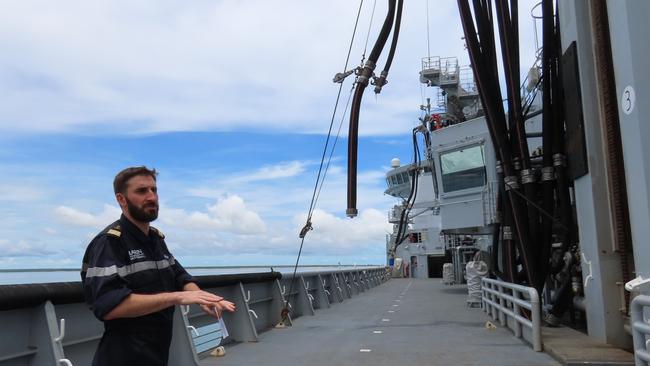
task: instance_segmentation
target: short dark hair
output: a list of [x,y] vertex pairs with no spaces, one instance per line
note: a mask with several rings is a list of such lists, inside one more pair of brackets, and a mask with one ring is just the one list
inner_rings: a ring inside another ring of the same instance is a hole
[[114,189],[115,194],[120,193],[124,194],[126,190],[128,181],[135,176],[141,175],[145,176],[149,176],[156,180],[157,172],[155,169],[149,169],[143,165],[138,167],[130,167],[122,170],[116,175],[113,183]]

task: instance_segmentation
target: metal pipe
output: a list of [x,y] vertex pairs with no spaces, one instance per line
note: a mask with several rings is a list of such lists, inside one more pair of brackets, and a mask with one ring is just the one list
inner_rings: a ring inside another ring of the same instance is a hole
[[522,262],[528,283],[537,283],[529,246],[528,241],[528,231],[522,215],[523,205],[511,190],[517,188],[517,177],[512,165],[512,155],[508,139],[508,133],[505,123],[505,114],[501,100],[500,88],[496,71],[496,58],[494,54],[494,42],[491,24],[491,12],[489,4],[485,4],[485,9],[479,0],[474,0],[477,23],[481,31],[481,41],[480,43],[472,19],[472,13],[469,6],[468,0],[458,0],[459,9],[470,58],[481,100],[485,108],[488,128],[499,159],[502,163],[505,179],[510,184],[506,188],[518,239],[517,243],[521,254]]
[[[497,16],[507,90],[509,107],[508,114],[511,142],[515,156],[521,164],[521,177],[525,197],[530,201],[536,200],[537,190],[535,183],[535,177],[532,171],[531,166],[527,140],[522,115],[521,97],[519,86],[519,76],[518,35],[515,25],[518,17],[516,13],[517,1],[512,0],[512,11],[510,11],[507,0],[496,0]],[[528,251],[531,257],[540,257],[539,234],[539,211],[531,205],[521,204],[527,207],[527,226],[523,231],[519,231],[519,236],[527,242],[529,246]],[[537,276],[537,281],[533,285],[540,291],[544,281]],[[540,267],[545,262],[541,261],[534,267]],[[524,257],[529,255],[525,252]]]
[[387,79],[388,74],[395,52],[399,35],[402,14],[403,2],[405,0],[397,0],[397,8],[396,12],[394,25],[393,30],[393,35],[391,45],[384,68],[381,73],[379,77],[375,81],[375,86],[374,93],[379,94],[383,86],[387,83],[386,79]]
[[346,215],[349,217],[355,217],[358,213],[357,206],[357,169],[358,147],[358,128],[360,109],[363,93],[368,84],[374,70],[380,54],[384,47],[391,30],[395,13],[396,0],[388,0],[388,11],[381,30],[369,57],[357,78],[356,85],[351,107],[348,140],[348,176],[347,199],[347,206]]
[[[542,132],[543,156],[542,197],[543,201],[542,206],[546,212],[553,213],[555,202],[555,192],[553,160],[553,141],[555,121],[554,106],[552,97],[557,86],[552,83],[552,74],[556,58],[554,30],[553,0],[543,0],[542,4],[543,24],[543,54],[542,58],[543,76],[543,112],[542,121],[543,127]],[[542,281],[545,279],[548,272],[548,259],[551,251],[553,226],[552,219],[543,214],[541,218],[542,223],[541,242],[539,265]]]
[[577,236],[578,230],[574,230],[575,226],[572,207],[569,190],[571,184],[567,169],[565,154],[565,128],[564,124],[565,120],[564,109],[564,90],[562,74],[559,57],[561,53],[560,28],[559,15],[556,11],[555,18],[555,43],[557,57],[555,66],[552,70],[552,85],[557,85],[554,89],[555,94],[554,101],[554,120],[555,124],[553,140],[553,164],[555,172],[557,187],[556,193],[559,210],[560,219],[564,227],[569,229],[558,233],[563,243],[562,251],[566,251],[571,243],[577,242]]

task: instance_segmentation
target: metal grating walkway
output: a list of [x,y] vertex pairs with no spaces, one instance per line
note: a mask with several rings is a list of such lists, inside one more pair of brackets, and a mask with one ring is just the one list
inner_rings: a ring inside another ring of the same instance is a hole
[[441,284],[439,280],[393,279],[388,282],[344,302],[316,312],[316,316],[304,316],[294,320],[294,326],[286,329],[274,329],[259,335],[259,342],[234,344],[226,347],[226,356],[218,358],[209,357],[201,361],[201,366],[218,365],[260,365],[271,366],[302,365],[404,365],[415,366],[420,365],[543,366],[559,365],[545,353],[533,351],[529,346],[513,336],[509,330],[502,328],[489,330],[484,327],[487,318],[479,308],[469,309],[465,306],[466,286],[449,287]]

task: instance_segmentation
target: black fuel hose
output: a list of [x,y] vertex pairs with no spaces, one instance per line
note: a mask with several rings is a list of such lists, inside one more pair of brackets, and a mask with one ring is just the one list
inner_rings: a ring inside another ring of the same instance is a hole
[[536,275],[528,241],[528,225],[524,211],[523,203],[515,195],[513,191],[518,188],[517,176],[512,163],[512,153],[505,118],[505,112],[503,108],[498,80],[493,33],[492,28],[492,13],[489,1],[483,2],[478,0],[474,0],[477,25],[481,39],[477,34],[468,0],[458,0],[460,15],[468,50],[481,100],[486,110],[486,117],[491,137],[499,158],[502,163],[507,186],[506,190],[509,201],[515,228],[516,240],[527,282],[531,284],[536,283]]
[[355,217],[359,213],[356,207],[357,199],[357,168],[358,146],[358,127],[361,103],[364,91],[368,84],[376,65],[378,59],[385,45],[391,30],[395,15],[396,0],[388,0],[388,11],[379,35],[371,52],[369,57],[357,78],[355,90],[352,101],[348,139],[348,171],[347,204],[346,214],[350,217]]
[[394,25],[393,30],[393,35],[391,44],[384,68],[381,73],[378,79],[376,79],[374,93],[379,94],[383,86],[387,83],[386,79],[393,60],[397,45],[399,36],[403,5],[403,0],[397,0],[397,8],[396,12]]

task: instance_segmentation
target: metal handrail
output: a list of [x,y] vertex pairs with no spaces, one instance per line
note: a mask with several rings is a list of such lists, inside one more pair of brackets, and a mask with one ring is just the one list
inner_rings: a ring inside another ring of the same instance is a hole
[[631,303],[631,321],[633,337],[635,364],[637,366],[646,366],[650,365],[650,354],[648,351],[648,347],[650,344],[650,340],[646,338],[650,335],[650,322],[644,318],[644,311],[646,307],[650,307],[650,296],[646,295],[637,295]]
[[[522,325],[530,329],[532,337],[531,342],[534,350],[538,352],[542,351],[541,324],[541,315],[540,300],[536,289],[529,287],[487,278],[482,278],[482,298],[484,311],[494,319],[499,320],[502,326],[510,326],[507,316],[514,320],[513,329],[516,337],[522,338]],[[526,318],[522,312],[522,308],[529,310],[531,313],[531,319]],[[506,290],[513,293],[511,294],[507,293]]]

